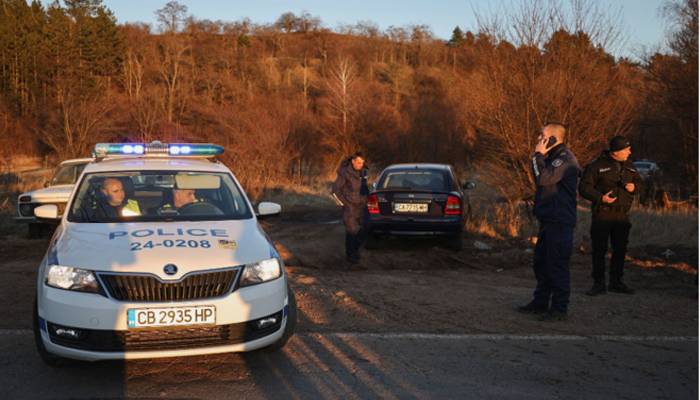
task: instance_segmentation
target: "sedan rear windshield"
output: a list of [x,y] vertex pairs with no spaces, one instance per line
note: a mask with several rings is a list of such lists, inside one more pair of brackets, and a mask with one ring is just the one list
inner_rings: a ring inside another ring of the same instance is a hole
[[408,171],[391,171],[386,173],[378,184],[377,188],[387,190],[395,189],[402,190],[417,190],[440,191],[449,191],[451,184],[446,173],[442,171],[432,170],[410,170]]

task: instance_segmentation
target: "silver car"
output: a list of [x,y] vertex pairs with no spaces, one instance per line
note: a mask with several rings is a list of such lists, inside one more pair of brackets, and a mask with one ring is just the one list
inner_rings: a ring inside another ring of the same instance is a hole
[[77,179],[80,175],[87,164],[94,160],[91,158],[81,158],[79,159],[71,159],[60,163],[56,169],[51,180],[46,183],[44,188],[33,191],[20,194],[17,203],[17,209],[18,215],[15,219],[16,223],[29,223],[29,236],[33,238],[40,236],[51,227],[50,221],[45,221],[37,220],[34,214],[34,209],[39,206],[49,204],[55,204],[58,208],[60,217],[71,194]]

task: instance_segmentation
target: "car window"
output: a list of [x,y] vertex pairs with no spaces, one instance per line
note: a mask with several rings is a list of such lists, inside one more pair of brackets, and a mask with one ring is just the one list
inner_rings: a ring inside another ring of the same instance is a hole
[[185,171],[137,171],[113,173],[94,173],[85,175],[81,182],[71,205],[68,220],[72,222],[91,223],[155,221],[248,219],[253,218],[244,194],[229,174]]
[[651,162],[634,162],[635,167],[639,169],[652,169],[656,167],[656,164]]
[[409,171],[402,171],[388,172],[377,186],[381,189],[394,189],[444,191],[449,190],[449,183],[445,173],[441,171],[421,170],[413,170]]
[[51,181],[51,185],[74,184],[82,172],[86,165],[87,164],[70,164],[59,167]]

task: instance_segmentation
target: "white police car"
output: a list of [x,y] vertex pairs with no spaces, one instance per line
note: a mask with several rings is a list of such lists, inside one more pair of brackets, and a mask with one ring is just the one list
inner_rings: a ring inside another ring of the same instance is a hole
[[[223,165],[206,159],[224,151],[222,147],[209,144],[153,144],[98,144],[95,149],[96,160],[85,167],[38,271],[37,294],[34,316],[34,330],[38,351],[46,363],[56,365],[66,358],[83,360],[130,359],[180,356],[245,351],[283,346],[293,333],[296,322],[296,304],[288,285],[282,262],[272,243],[260,227],[251,204],[230,170]],[[43,205],[33,211],[38,218],[56,218],[58,213],[56,205]],[[281,209],[276,203],[259,203],[257,216],[278,214]]]

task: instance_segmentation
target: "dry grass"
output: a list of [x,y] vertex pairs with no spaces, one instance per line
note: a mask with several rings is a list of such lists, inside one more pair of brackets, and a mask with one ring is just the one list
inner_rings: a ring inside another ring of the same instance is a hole
[[284,207],[304,206],[317,207],[334,207],[334,203],[330,196],[330,182],[320,182],[312,186],[303,186],[291,184],[277,184],[265,190],[254,199],[257,201],[270,201],[280,203]]
[[[629,244],[633,247],[650,245],[659,246],[669,246],[698,247],[698,209],[692,206],[669,209],[655,209],[634,207],[630,215],[632,226]],[[517,205],[507,203],[495,204],[486,204],[482,203],[474,206],[473,217],[466,226],[468,232],[496,239],[517,238],[526,238],[537,234],[537,221],[531,217],[529,208],[523,204]],[[574,243],[578,247],[582,245],[587,246],[590,241],[590,229],[591,217],[589,208],[581,206],[578,209],[578,219]]]
[[529,207],[524,203],[487,203],[483,200],[479,202],[472,202],[472,217],[467,221],[466,228],[467,232],[488,237],[493,239],[520,238],[525,238],[537,234],[537,229],[536,222],[529,211]]
[[[631,247],[639,247],[648,245],[673,247],[677,246],[688,247],[698,247],[698,209],[693,207],[687,207],[672,209],[658,209],[635,207],[630,214],[630,220],[632,224],[629,241]],[[591,222],[590,209],[579,207],[576,240],[577,245],[590,242],[590,226]]]

